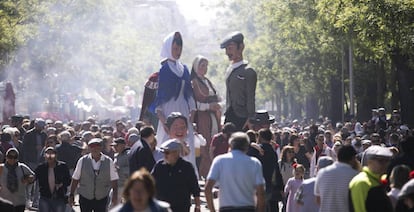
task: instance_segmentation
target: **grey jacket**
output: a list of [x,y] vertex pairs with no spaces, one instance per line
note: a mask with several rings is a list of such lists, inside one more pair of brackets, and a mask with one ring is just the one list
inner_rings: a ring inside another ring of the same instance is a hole
[[257,79],[257,75],[255,71],[250,67],[246,64],[242,64],[230,73],[226,80],[227,93],[226,98],[226,108],[227,110],[231,107],[236,115],[239,117],[244,118],[252,117],[255,113],[255,95]]
[[115,155],[114,162],[116,168],[118,173],[119,178],[118,182],[118,186],[121,188],[125,185],[124,184],[129,177],[130,175],[129,159],[128,158],[129,149],[125,149],[124,151],[120,153]]
[[3,164],[0,164],[0,184],[1,188],[0,193],[0,197],[1,197],[8,200],[12,202],[14,206],[25,205],[26,199],[25,195],[25,191],[26,185],[22,183],[22,178],[27,175],[34,175],[34,173],[26,164],[18,162],[18,166],[16,169],[16,173],[18,180],[18,189],[16,192],[12,193],[8,190],[7,185],[7,177],[8,171],[7,167]]

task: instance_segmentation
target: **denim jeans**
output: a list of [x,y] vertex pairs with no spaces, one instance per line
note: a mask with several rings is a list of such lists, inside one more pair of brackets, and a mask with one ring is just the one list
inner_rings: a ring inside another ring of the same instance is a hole
[[[28,206],[38,207],[40,194],[39,189],[38,181],[36,180],[34,183],[26,185],[26,201],[32,201],[32,205],[30,205]],[[35,170],[38,164],[29,162],[27,164],[31,170]]]
[[66,205],[63,199],[53,199],[41,196],[39,200],[39,211],[44,212],[65,212]]

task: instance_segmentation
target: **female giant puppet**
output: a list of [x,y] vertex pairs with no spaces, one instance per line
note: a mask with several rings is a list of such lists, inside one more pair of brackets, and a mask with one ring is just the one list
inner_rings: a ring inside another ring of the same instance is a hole
[[187,118],[188,122],[188,134],[186,143],[187,143],[190,149],[189,155],[182,157],[192,163],[196,169],[194,149],[194,135],[192,125],[193,115],[195,111],[195,103],[193,97],[190,75],[188,68],[179,61],[182,50],[182,38],[180,32],[173,32],[164,39],[161,54],[162,59],[161,66],[159,73],[159,85],[156,97],[150,108],[154,112],[156,113],[159,119],[156,138],[159,146],[165,141],[169,139],[168,130],[166,123],[166,119],[172,112],[179,112]]

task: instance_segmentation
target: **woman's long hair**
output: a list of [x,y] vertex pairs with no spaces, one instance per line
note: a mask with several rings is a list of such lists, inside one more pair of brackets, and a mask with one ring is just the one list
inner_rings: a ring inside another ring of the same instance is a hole
[[[294,150],[293,146],[292,146],[287,145],[283,147],[280,155],[280,160],[281,168],[283,168],[285,163],[287,163],[290,161],[287,161],[287,152],[290,151],[294,151]],[[295,161],[294,157],[293,156],[291,163],[294,163]]]

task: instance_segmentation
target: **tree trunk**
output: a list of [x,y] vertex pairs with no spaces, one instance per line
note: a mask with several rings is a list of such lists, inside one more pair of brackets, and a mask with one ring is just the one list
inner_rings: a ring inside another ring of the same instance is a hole
[[283,83],[278,82],[277,81],[275,86],[278,92],[275,93],[276,97],[275,95],[276,109],[276,118],[280,120],[283,114],[283,113],[284,89]]
[[377,101],[377,81],[376,66],[367,61],[360,58],[359,63],[361,68],[355,72],[359,74],[358,84],[359,92],[357,92],[355,96],[357,104],[357,116],[358,120],[369,120],[371,117],[371,109],[378,108]]
[[282,108],[283,106],[283,111],[282,113],[284,118],[290,117],[289,116],[290,112],[289,107],[289,95],[287,95],[284,91],[282,94],[283,97],[282,101],[283,99]]
[[384,64],[381,60],[380,63],[377,65],[378,67],[377,71],[376,69],[377,77],[377,106],[382,107],[386,106],[385,105],[385,100],[386,84],[385,75],[386,75],[385,71]]
[[390,77],[389,85],[389,89],[391,93],[391,106],[390,111],[394,109],[398,109],[399,107],[399,101],[397,85],[397,71],[393,62],[392,62],[391,66]]
[[317,119],[319,115],[318,99],[317,101],[316,96],[317,95],[314,95],[306,97],[305,108],[305,112],[306,118],[311,119]]
[[410,127],[414,127],[414,89],[413,91],[414,85],[414,70],[409,67],[409,56],[405,55],[401,55],[398,49],[392,57],[394,63],[397,70],[397,74],[399,93],[399,97],[401,105],[401,114],[402,122],[409,125]]
[[295,95],[290,94],[289,97],[290,97],[291,113],[291,117],[292,119],[296,119],[301,118],[302,114],[301,113],[301,103],[297,101],[297,98],[296,100]]
[[329,115],[330,119],[331,117],[332,123],[335,123],[341,121],[342,117],[342,107],[343,109],[342,100],[342,94],[343,96],[341,89],[341,81],[339,76],[341,76],[341,71],[340,67],[337,69],[339,73],[338,72],[336,76],[332,76],[330,80],[330,104],[328,109],[329,113]]

